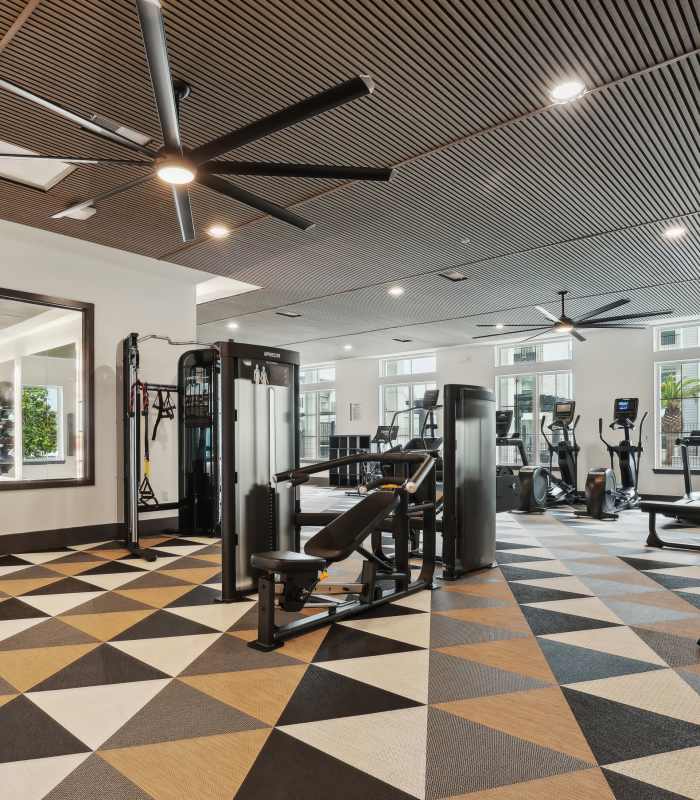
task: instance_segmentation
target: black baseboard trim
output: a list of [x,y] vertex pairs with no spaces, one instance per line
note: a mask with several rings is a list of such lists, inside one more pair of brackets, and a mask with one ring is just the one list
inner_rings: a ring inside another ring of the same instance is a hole
[[[61,549],[67,546],[85,544],[92,542],[107,541],[114,539],[121,539],[125,536],[123,523],[107,523],[102,524],[50,530],[0,535],[0,555]],[[146,519],[140,521],[140,534],[155,535],[167,530],[177,529],[178,517],[166,517],[168,518]]]

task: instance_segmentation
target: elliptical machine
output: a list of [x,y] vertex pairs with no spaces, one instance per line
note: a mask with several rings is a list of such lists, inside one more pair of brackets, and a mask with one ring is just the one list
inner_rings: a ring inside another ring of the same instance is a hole
[[[575,401],[566,401],[555,402],[552,422],[545,426],[546,415],[542,415],[540,428],[549,453],[549,466],[546,470],[541,467],[522,467],[519,473],[520,481],[520,511],[528,513],[544,511],[547,507],[562,504],[573,504],[581,502],[581,497],[577,489],[577,461],[580,448],[576,439],[576,430],[580,417],[575,415]],[[552,469],[554,454],[557,455],[560,477],[555,479]],[[558,432],[562,438],[555,444],[545,431],[545,427],[553,434]]]
[[[608,426],[613,430],[622,430],[625,438],[616,445],[612,445],[603,438],[603,419],[599,418],[599,437],[607,449],[610,459],[610,467],[591,468],[586,479],[585,496],[587,511],[576,513],[580,516],[589,516],[599,519],[617,519],[619,511],[639,507],[641,499],[638,493],[639,465],[642,452],[642,434],[644,422],[649,412],[645,412],[639,423],[638,444],[633,444],[630,439],[630,431],[634,429],[638,412],[639,398],[617,398],[614,402],[613,422]],[[618,487],[615,472],[615,455],[618,461],[621,481]]]

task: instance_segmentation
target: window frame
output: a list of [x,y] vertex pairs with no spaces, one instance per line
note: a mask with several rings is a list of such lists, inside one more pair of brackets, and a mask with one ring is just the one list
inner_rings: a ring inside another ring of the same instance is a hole
[[[675,353],[685,350],[692,350],[700,347],[700,319],[693,321],[688,321],[674,324],[654,326],[653,347],[654,353]],[[664,332],[672,330],[675,332],[680,331],[680,343],[666,346],[661,344],[661,337]],[[690,344],[686,343],[686,337],[684,332],[694,327],[697,331],[696,344]],[[671,359],[672,361],[683,359]]]
[[[406,355],[397,355],[379,359],[379,376],[380,380],[394,381],[401,378],[410,379],[417,376],[430,375],[434,375],[437,371],[437,356],[436,352],[427,352],[423,353],[414,353]],[[400,361],[410,361],[411,367],[411,371],[407,373],[387,374],[387,365],[392,362],[397,362]],[[414,371],[414,362],[429,358],[433,360],[433,369],[426,371]],[[411,381],[400,381],[401,383],[412,382]],[[419,384],[422,381],[414,381]]]
[[[544,442],[539,443],[542,436],[539,426],[539,420],[544,412],[540,406],[541,389],[543,377],[549,375],[568,375],[571,396],[565,399],[575,400],[574,372],[573,365],[568,368],[560,369],[547,369],[541,370],[525,369],[515,372],[510,371],[496,372],[495,380],[496,409],[501,410],[505,408],[509,409],[513,406],[503,404],[501,396],[501,379],[511,378],[517,381],[526,378],[534,378],[533,410],[532,414],[535,429],[531,435],[535,437],[536,444],[528,451],[528,443],[524,442],[530,466],[549,466],[549,459],[544,463],[538,458],[534,457],[540,453]],[[514,460],[503,464],[503,466],[522,466]],[[558,469],[555,456],[552,463],[554,469]],[[508,453],[516,453],[516,448],[508,448]],[[545,363],[563,363],[561,362],[541,362]]]
[[[661,382],[661,373],[664,367],[671,365],[680,365],[690,362],[698,363],[698,373],[700,373],[700,345],[683,348],[673,348],[674,351],[679,349],[690,351],[685,357],[671,359],[655,360],[653,366],[653,393],[654,415],[654,452],[653,471],[657,474],[682,474],[682,466],[666,465],[662,463],[662,457],[664,450],[662,439],[663,433],[662,429],[661,398],[660,390]],[[700,458],[696,456],[689,458],[691,465],[691,474],[700,474]],[[700,397],[698,397],[698,415],[700,418]],[[699,461],[697,466],[692,465],[693,460]],[[655,330],[654,341],[656,346],[657,333]],[[681,416],[683,414],[681,397]],[[698,419],[698,427],[700,427],[700,419]]]
[[[531,365],[544,364],[550,364],[573,361],[573,337],[568,336],[545,339],[530,345],[521,342],[496,344],[494,347],[494,361],[496,369],[509,369],[522,367],[525,369],[531,369]],[[511,363],[506,363],[502,362],[502,353],[510,348],[514,350],[519,347],[530,347],[535,349],[536,358],[528,361],[514,361]],[[562,358],[552,359],[545,359],[541,357],[543,346],[550,344],[556,344],[565,341],[568,345],[568,355]]]
[[[49,390],[56,390],[57,404],[56,414],[57,418],[57,430],[56,437],[57,443],[56,458],[51,458],[46,456],[34,459],[28,459],[24,454],[24,444],[22,448],[22,454],[23,466],[35,466],[49,464],[58,464],[65,463],[65,428],[63,414],[64,407],[63,390],[63,386],[52,384],[45,384],[33,383],[31,384],[23,384],[21,387],[22,394],[27,388],[43,388]],[[24,425],[22,432],[24,434]]]
[[[398,382],[388,379],[379,384],[379,416],[380,424],[389,425],[391,420],[386,421],[386,414],[394,415],[395,411],[387,411],[385,408],[385,391],[387,388],[409,386],[409,407],[415,403],[414,391],[414,387],[419,386],[424,386],[424,390],[435,389],[439,388],[437,380],[428,380],[422,379],[414,381],[404,381]],[[406,438],[406,443],[417,436],[420,431],[414,431],[414,421],[416,414],[408,414],[409,422],[409,432]],[[435,411],[438,423],[440,423],[439,415],[441,411]],[[399,444],[402,437],[400,432],[396,440]],[[390,376],[394,378],[403,376]],[[429,375],[433,373],[425,373]]]

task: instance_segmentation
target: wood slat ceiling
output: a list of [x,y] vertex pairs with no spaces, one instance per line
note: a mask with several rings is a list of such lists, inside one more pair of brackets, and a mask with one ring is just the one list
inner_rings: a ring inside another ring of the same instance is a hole
[[[431,346],[469,340],[476,320],[518,309],[515,318],[567,287],[587,310],[598,303],[585,297],[624,291],[639,312],[667,304],[683,314],[698,313],[700,203],[700,10],[688,0],[525,0],[323,1],[163,0],[173,73],[194,85],[182,116],[183,139],[191,147],[353,75],[370,72],[378,85],[375,95],[240,149],[235,158],[400,166],[390,185],[247,177],[237,182],[318,222],[315,231],[303,233],[197,187],[192,194],[198,230],[219,221],[240,229],[226,241],[201,240],[182,249],[168,191],[154,182],[107,201],[89,222],[48,219],[51,212],[139,175],[137,167],[81,167],[48,194],[0,181],[0,213],[4,218],[253,283],[264,289],[200,307],[202,331],[224,333],[227,320],[239,320],[238,338],[299,347],[306,358],[337,356],[341,341],[356,342],[353,354],[402,348],[391,339],[406,335]],[[0,74],[70,107],[107,116],[159,138],[133,0],[43,0],[0,56]],[[124,155],[120,149],[4,93],[0,97],[0,138],[48,154]],[[579,75],[593,91],[575,104],[546,109],[548,87],[569,75]],[[668,242],[661,237],[666,220],[683,219],[692,233],[682,241]],[[25,3],[5,0],[0,11],[0,36]],[[458,264],[470,280],[452,285],[435,273]],[[386,296],[385,287],[397,281],[407,288],[400,300]],[[286,306],[304,314],[294,321],[274,314]]]

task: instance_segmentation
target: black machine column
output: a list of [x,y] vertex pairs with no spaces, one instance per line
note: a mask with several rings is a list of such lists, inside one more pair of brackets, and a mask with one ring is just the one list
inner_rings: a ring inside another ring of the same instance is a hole
[[443,546],[444,579],[453,580],[467,572],[493,566],[495,562],[496,487],[495,483],[496,461],[494,442],[496,438],[494,393],[484,387],[467,385],[447,384],[444,388],[444,475]]

